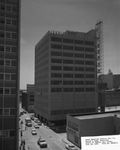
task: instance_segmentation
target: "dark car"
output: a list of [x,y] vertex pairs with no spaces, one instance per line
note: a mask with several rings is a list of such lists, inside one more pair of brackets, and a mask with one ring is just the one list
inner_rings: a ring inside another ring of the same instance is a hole
[[47,146],[47,142],[44,140],[46,139],[44,139],[41,137],[40,137],[37,142],[40,147],[42,148],[46,148]]

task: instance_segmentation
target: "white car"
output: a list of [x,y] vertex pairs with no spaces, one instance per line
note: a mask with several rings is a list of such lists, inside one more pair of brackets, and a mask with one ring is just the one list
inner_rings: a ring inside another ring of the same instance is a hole
[[36,124],[35,123],[34,128],[38,129],[40,127],[38,126],[40,125]]
[[31,135],[37,135],[37,133],[36,129],[32,129],[31,133],[33,134]]
[[66,144],[65,147],[67,150],[79,150],[72,144]]

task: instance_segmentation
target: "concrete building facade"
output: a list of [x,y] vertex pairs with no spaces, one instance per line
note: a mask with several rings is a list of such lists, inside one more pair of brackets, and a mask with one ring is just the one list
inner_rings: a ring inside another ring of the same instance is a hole
[[19,137],[19,130],[18,126],[19,118],[19,82],[20,66],[19,68],[20,62],[20,0],[0,0],[0,150],[16,150],[18,149]]
[[52,31],[48,31],[42,39],[36,44],[35,49],[35,107],[34,105],[36,116],[42,120],[46,120],[49,122],[53,122],[62,120],[66,120],[66,114],[73,113],[71,114],[81,113],[96,112],[98,103],[96,82],[97,74],[96,65],[97,67],[97,58],[96,45],[95,30],[92,30],[86,33],[80,32],[65,31],[64,33]]
[[115,135],[120,134],[120,112],[111,112],[107,113],[104,113],[83,115],[77,115],[79,116],[71,115],[67,115],[67,139],[73,143],[77,146],[81,148],[81,137],[86,136],[93,136],[110,135]]

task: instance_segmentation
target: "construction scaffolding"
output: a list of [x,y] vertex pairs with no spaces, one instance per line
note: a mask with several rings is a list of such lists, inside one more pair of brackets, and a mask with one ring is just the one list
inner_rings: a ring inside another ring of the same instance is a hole
[[96,34],[96,40],[97,54],[97,76],[98,76],[104,73],[104,51],[103,36],[103,20],[101,19],[99,19],[96,24],[95,26]]

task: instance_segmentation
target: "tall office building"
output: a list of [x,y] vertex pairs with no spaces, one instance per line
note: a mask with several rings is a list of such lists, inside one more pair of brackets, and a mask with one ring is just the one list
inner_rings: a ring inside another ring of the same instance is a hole
[[18,115],[19,107],[18,103],[19,91],[19,74],[20,54],[20,0],[0,0],[0,150],[18,150],[19,133],[18,122]]
[[95,28],[86,33],[80,32],[66,31],[62,33],[53,31],[53,32],[48,31],[42,39],[36,44],[35,49],[35,98],[34,107],[36,115],[42,120],[46,120],[49,123],[56,123],[60,121],[66,119],[66,114],[85,113],[91,113],[97,111],[97,89],[96,85],[97,71],[97,63],[96,40],[96,35]]

